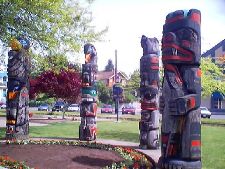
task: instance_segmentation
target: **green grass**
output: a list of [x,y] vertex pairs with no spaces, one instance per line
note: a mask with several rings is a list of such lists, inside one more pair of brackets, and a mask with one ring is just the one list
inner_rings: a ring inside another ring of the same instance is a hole
[[135,142],[139,142],[139,129],[138,122],[134,121],[123,121],[119,122],[99,122],[97,123],[98,131],[98,138],[108,139],[119,140]]
[[0,117],[5,117],[6,115],[6,110],[4,109],[0,109]]
[[[109,121],[105,122],[98,122],[97,125],[97,137],[103,139],[124,140],[124,141],[139,142],[139,137],[138,122],[132,121],[124,121],[116,122],[112,121]],[[30,127],[30,137],[48,137],[67,138],[77,138],[79,137],[79,133],[78,129],[80,124],[80,122],[68,122],[64,123],[53,123],[46,126],[34,126]],[[5,128],[0,128],[0,137],[3,138],[5,134]]]
[[225,169],[225,127],[209,126],[204,126],[203,124],[202,129],[202,153],[203,169]]
[[[119,123],[112,121],[108,122],[98,122],[97,125],[97,137],[103,139],[108,139],[121,140],[134,142],[138,142],[139,138],[138,123],[133,121],[125,121],[117,122]],[[66,123],[57,123],[49,124],[48,126],[36,127],[30,127],[30,136],[33,137],[52,137],[73,138],[78,138],[79,134],[78,130],[80,122],[68,122]]]
[[[48,115],[52,115],[61,116],[63,115],[63,112],[53,112],[53,115],[51,111],[47,112],[48,111],[30,111],[32,112],[34,116]],[[119,118],[122,120],[129,120],[136,121],[140,119],[141,117],[141,115],[119,115]],[[105,113],[101,114],[102,113],[97,113],[97,117],[100,118],[105,118],[116,119],[116,114],[109,114]],[[78,112],[65,112],[65,118],[66,116],[70,117],[72,116],[79,117],[80,117],[80,113]],[[6,115],[6,110],[4,109],[0,109],[0,117],[5,117]]]
[[[202,155],[203,169],[225,169],[225,127],[214,126],[202,125]],[[97,137],[100,139],[106,139],[121,140],[135,142],[139,143],[139,136],[138,121],[122,121],[118,123],[111,121],[105,122],[98,122],[97,125],[98,130]],[[30,127],[30,137],[43,137],[74,138],[78,138],[78,132],[79,122],[67,122],[63,123],[53,123],[46,126],[36,127]],[[3,138],[5,134],[5,127],[0,129],[0,137]]]
[[[139,115],[119,115],[119,118],[123,120],[123,119],[138,120],[142,117]],[[110,114],[106,113],[100,114],[102,113],[97,113],[97,117],[100,118],[105,118],[116,119],[116,114]],[[51,114],[51,112],[41,111],[33,111],[32,113],[35,115],[47,115]],[[71,116],[80,117],[80,113],[78,112],[65,112],[65,116]],[[63,112],[53,112],[53,115],[57,115],[62,116]]]
[[225,125],[225,120],[223,119],[203,119],[202,117],[201,122],[203,124],[216,125]]

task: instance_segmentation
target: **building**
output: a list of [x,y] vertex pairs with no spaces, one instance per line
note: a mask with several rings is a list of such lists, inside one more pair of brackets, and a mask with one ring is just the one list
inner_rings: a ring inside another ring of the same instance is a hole
[[[96,79],[97,81],[101,81],[107,85],[105,86],[112,87],[115,82],[115,76],[114,71],[99,71],[97,74]],[[119,82],[122,86],[125,86],[128,79],[127,80],[126,74],[125,76],[122,72],[118,71],[117,73],[117,77]]]
[[[212,61],[220,67],[223,68],[223,72],[225,75],[225,39],[224,39],[212,48],[204,53],[203,53],[201,57],[205,57],[212,58]],[[210,98],[202,99],[202,106],[208,107],[211,111],[216,112],[224,112],[225,114],[225,93],[221,93],[217,91],[214,91],[211,95],[211,97]]]
[[6,101],[7,87],[7,83],[8,79],[7,76],[7,72],[5,71],[0,71],[0,103],[5,103]]

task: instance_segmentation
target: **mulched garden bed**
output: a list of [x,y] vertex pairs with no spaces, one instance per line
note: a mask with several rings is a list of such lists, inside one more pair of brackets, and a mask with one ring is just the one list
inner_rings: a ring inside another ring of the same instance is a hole
[[84,142],[49,140],[30,140],[28,141],[20,141],[12,142],[8,141],[0,144],[0,166],[4,166],[7,168],[30,169],[28,168],[43,169],[79,169],[112,168],[147,168],[151,169],[155,168],[154,161],[147,156],[140,152],[133,149],[124,147],[101,144],[93,142]]

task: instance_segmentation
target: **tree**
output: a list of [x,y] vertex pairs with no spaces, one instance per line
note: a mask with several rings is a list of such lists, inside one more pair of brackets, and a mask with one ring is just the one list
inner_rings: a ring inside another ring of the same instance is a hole
[[127,102],[132,102],[138,99],[136,94],[139,93],[140,83],[140,72],[138,68],[137,70],[133,70],[135,71],[131,74],[129,79],[124,89],[124,102],[129,103]]
[[107,87],[102,81],[98,81],[100,82],[97,82],[98,98],[101,103],[110,104],[114,103],[113,102],[112,97],[112,89]]
[[127,90],[124,91],[124,95],[123,102],[126,103],[130,103],[138,99],[133,95],[133,93],[131,91]]
[[45,57],[40,56],[42,55],[35,55],[33,54],[31,58],[32,58],[31,63],[31,76],[35,77],[36,76],[37,76],[43,72],[50,70],[52,70],[59,73],[61,69],[68,69],[68,61],[65,55],[60,54],[56,54],[51,56]]
[[105,67],[105,71],[110,72],[114,70],[114,66],[111,59],[110,60],[109,58],[108,63]]
[[80,51],[83,44],[87,42],[93,42],[101,39],[102,35],[107,31],[107,28],[101,31],[97,32],[95,31],[95,27],[91,25],[92,19],[92,15],[89,9],[89,5],[93,2],[88,0],[86,4],[82,6],[79,0],[31,0],[27,1],[21,0],[1,0],[0,5],[0,41],[3,43],[4,47],[7,47],[9,41],[13,36],[18,37],[16,36],[26,35],[27,37],[32,43],[33,48],[37,50],[48,51],[53,55],[56,53],[76,52]]
[[35,79],[32,80],[30,93],[34,96],[34,94],[43,93],[47,94],[50,97],[58,99],[60,98],[70,103],[74,103],[79,101],[80,97],[81,82],[80,73],[73,71],[63,69],[58,73],[55,72],[51,70],[47,71],[44,72]]
[[137,70],[133,70],[135,71],[131,74],[129,79],[127,83],[125,88],[126,88],[127,91],[133,95],[135,95],[132,93],[138,93],[140,86],[140,71],[138,68]]
[[220,63],[224,65],[225,63],[225,54],[224,54],[218,57],[219,64]]
[[201,67],[202,75],[201,79],[202,85],[202,96],[204,97],[209,96],[213,93],[211,92],[218,91],[224,93],[225,93],[225,83],[224,81],[225,77],[221,68],[219,68],[216,64],[212,62],[211,58],[202,58],[201,61]]
[[138,90],[140,86],[140,71],[138,68],[137,70],[133,70],[135,71],[130,75],[130,77],[126,86],[126,88],[130,88],[134,90]]

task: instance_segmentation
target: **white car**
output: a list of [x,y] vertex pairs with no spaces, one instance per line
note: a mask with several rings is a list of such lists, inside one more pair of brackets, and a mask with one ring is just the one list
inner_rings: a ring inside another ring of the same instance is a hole
[[67,110],[70,111],[79,112],[80,110],[79,104],[71,104],[68,108]]
[[211,116],[211,112],[205,107],[200,107],[201,113],[201,117],[204,118],[210,118]]
[[6,104],[2,104],[0,107],[2,109],[6,109]]

